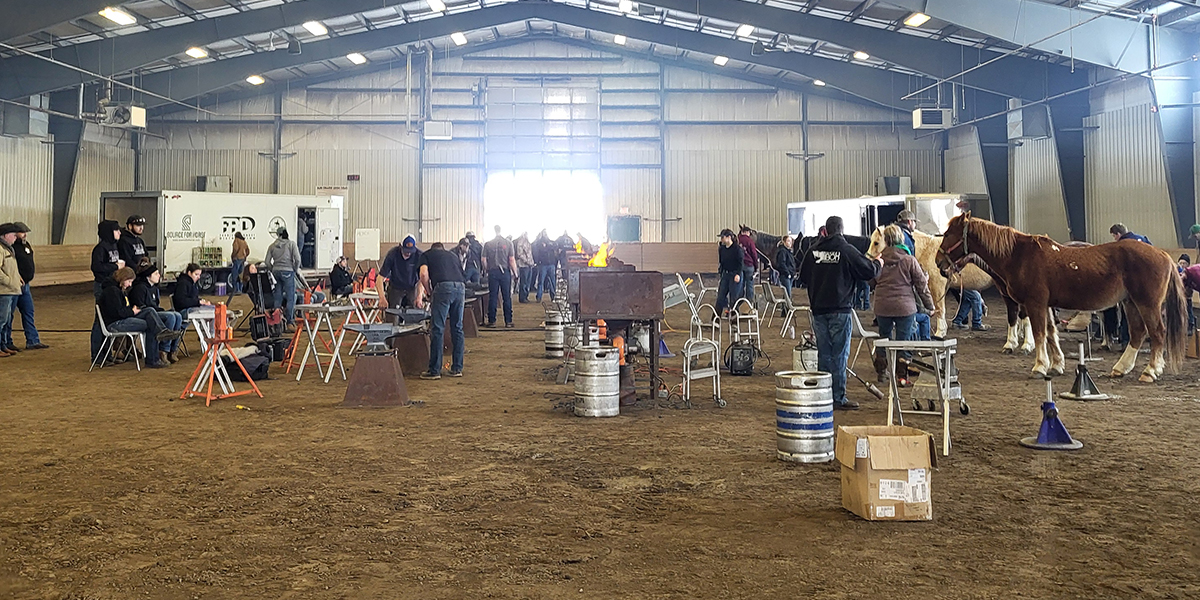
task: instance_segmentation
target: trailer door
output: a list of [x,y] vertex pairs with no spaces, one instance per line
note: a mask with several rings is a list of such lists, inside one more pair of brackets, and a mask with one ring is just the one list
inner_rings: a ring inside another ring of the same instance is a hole
[[315,267],[319,270],[331,270],[338,258],[342,255],[343,249],[342,223],[341,210],[337,208],[318,208],[316,212],[317,234],[315,257]]

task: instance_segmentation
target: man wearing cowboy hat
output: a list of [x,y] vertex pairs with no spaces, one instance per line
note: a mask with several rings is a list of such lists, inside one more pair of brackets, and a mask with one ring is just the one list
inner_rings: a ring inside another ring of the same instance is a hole
[[18,265],[15,256],[15,252],[12,247],[16,240],[17,228],[11,223],[0,224],[0,359],[18,354],[19,350],[13,345],[11,337],[11,328],[12,314],[24,283],[20,277]]
[[10,315],[9,330],[10,332],[16,312],[20,312],[26,344],[25,349],[30,350],[44,349],[50,347],[41,342],[35,323],[35,317],[34,304],[30,286],[35,274],[35,267],[33,250],[26,238],[30,228],[22,222],[14,222],[13,225],[16,229],[16,239],[12,247],[15,254],[19,272],[23,283],[21,293],[16,302],[15,311]]

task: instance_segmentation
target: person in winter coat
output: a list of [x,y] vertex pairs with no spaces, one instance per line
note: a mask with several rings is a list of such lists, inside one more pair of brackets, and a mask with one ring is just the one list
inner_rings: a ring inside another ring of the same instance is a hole
[[344,256],[340,256],[330,273],[330,289],[333,295],[343,297],[347,296],[353,292],[353,276],[347,267],[347,258]]
[[519,278],[518,297],[519,303],[528,303],[530,290],[536,286],[533,281],[535,264],[532,245],[524,231],[513,243]]
[[790,303],[792,301],[793,281],[795,274],[795,260],[792,247],[793,242],[790,236],[783,236],[780,241],[775,254],[774,266],[778,273],[779,283],[783,290],[785,299]]
[[[915,321],[918,310],[931,314],[935,307],[928,285],[928,277],[917,260],[908,250],[901,228],[894,224],[884,229],[883,238],[887,247],[879,254],[884,264],[875,282],[875,298],[874,309],[881,338],[896,340],[915,340]],[[882,350],[876,352],[874,366],[881,382],[886,381],[887,364]]]
[[[19,297],[16,302],[16,310],[20,312],[26,344],[25,350],[36,350],[50,347],[41,342],[39,333],[36,327],[33,296],[30,285],[34,278],[36,273],[33,248],[26,238],[30,228],[22,222],[16,222],[12,225],[17,228],[16,242],[13,246],[21,278],[24,283]],[[16,318],[14,313],[10,320]]]
[[[415,237],[410,235],[405,237],[401,244],[388,251],[376,281],[376,288],[380,298],[386,298],[388,307],[393,308],[413,307],[417,305],[418,296],[423,291],[419,289],[419,267],[422,251],[417,248]],[[384,291],[383,283],[386,279],[388,287]]]
[[12,340],[12,315],[19,299],[24,282],[21,277],[15,251],[13,247],[16,242],[18,228],[12,223],[5,223],[0,226],[0,358],[4,358],[14,355],[19,352]]
[[548,292],[551,301],[555,300],[556,266],[558,261],[557,250],[554,242],[549,239],[546,230],[542,230],[532,244],[532,253],[536,268],[536,300],[540,303],[543,297],[543,292]]
[[121,258],[125,264],[136,271],[141,265],[143,260],[149,260],[145,244],[141,237],[144,232],[146,221],[144,217],[135,214],[128,217],[126,227],[121,230],[121,235],[118,241],[118,247]]
[[166,327],[156,311],[152,309],[142,309],[132,304],[126,294],[136,276],[130,267],[121,267],[110,279],[103,283],[99,301],[100,312],[106,326],[112,332],[145,332],[145,349],[147,366],[151,368],[166,368],[169,364],[160,360],[159,343],[175,338],[176,334]]
[[121,234],[121,230],[117,221],[106,220],[100,222],[97,227],[99,242],[92,250],[91,259],[91,270],[94,276],[94,295],[98,300],[103,284],[109,280],[118,269],[128,265],[122,258],[118,245]]
[[730,307],[742,296],[741,289],[743,282],[744,250],[736,241],[736,237],[733,231],[729,229],[723,229],[720,234],[720,244],[718,249],[719,267],[719,282],[717,294],[716,309],[719,314],[724,314],[726,309]]
[[240,276],[244,269],[245,262],[249,255],[250,251],[248,244],[241,232],[236,232],[232,243],[231,256],[231,269],[228,283],[232,289],[232,293],[241,293],[243,288]]
[[271,270],[278,283],[276,290],[276,304],[282,306],[284,310],[284,317],[289,328],[294,327],[295,317],[296,293],[298,282],[303,286],[303,277],[301,273],[302,261],[299,248],[289,237],[288,231],[281,227],[277,232],[277,239],[268,249],[264,265]]
[[754,283],[759,261],[758,251],[750,234],[752,230],[743,226],[737,238],[737,242],[743,250],[743,267],[741,275],[741,296],[753,304],[755,300]]
[[874,279],[879,276],[882,260],[871,261],[843,237],[843,219],[832,215],[826,222],[826,236],[815,243],[804,256],[798,277],[808,288],[813,327],[816,334],[818,346],[818,370],[832,374],[832,391],[835,409],[842,410],[858,409],[858,404],[846,398],[846,370],[849,357],[852,322],[851,314],[855,282]]
[[[128,294],[129,300],[132,305],[140,309],[151,309],[157,312],[165,327],[171,331],[178,332],[181,337],[186,328],[185,322],[180,312],[164,310],[161,306],[159,284],[161,280],[161,274],[155,264],[151,263],[139,270]],[[171,339],[160,343],[160,361],[165,361],[173,364],[178,362],[177,354],[180,339]]]
[[194,263],[189,263],[185,268],[185,272],[178,275],[174,292],[172,298],[172,305],[174,310],[182,315],[186,320],[188,313],[192,310],[202,306],[212,306],[209,302],[200,298],[198,282],[202,274],[202,268]]

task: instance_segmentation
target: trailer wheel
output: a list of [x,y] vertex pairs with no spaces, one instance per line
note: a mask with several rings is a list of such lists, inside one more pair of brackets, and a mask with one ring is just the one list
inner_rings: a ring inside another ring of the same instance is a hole
[[211,295],[215,290],[215,280],[211,271],[203,271],[197,283],[200,293],[206,295]]

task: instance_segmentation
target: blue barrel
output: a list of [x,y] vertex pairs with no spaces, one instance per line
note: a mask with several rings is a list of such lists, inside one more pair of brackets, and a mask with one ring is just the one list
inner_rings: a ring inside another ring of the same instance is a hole
[[831,384],[832,378],[829,373],[814,371],[784,371],[776,373],[776,422],[777,454],[780,459],[788,462],[817,463],[828,462],[833,459],[835,438]]

